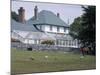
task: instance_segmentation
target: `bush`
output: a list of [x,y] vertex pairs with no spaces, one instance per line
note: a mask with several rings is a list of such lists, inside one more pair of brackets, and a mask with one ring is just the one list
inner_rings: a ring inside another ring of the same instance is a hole
[[52,40],[44,40],[46,41],[42,41],[41,44],[53,45],[54,45],[54,41]]

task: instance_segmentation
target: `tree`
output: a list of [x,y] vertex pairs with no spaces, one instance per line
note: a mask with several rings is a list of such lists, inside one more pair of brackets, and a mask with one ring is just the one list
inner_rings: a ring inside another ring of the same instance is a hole
[[[82,31],[80,32],[79,36],[82,36],[82,37],[80,38],[83,44],[84,43],[84,45],[88,45],[88,46],[91,46],[93,48],[93,54],[95,54],[95,46],[96,46],[96,31],[95,30],[96,30],[96,7],[95,6],[82,7],[84,9],[84,14],[82,15],[82,26],[83,26],[83,28]],[[84,36],[83,36],[84,35]]]
[[16,21],[18,21],[18,14],[16,12],[12,11],[11,14],[11,18],[15,20]]
[[[96,10],[95,6],[91,6],[85,7],[82,6],[82,7],[84,10],[84,14],[82,16],[82,23],[81,23],[83,28],[79,35],[80,36],[82,36],[80,38],[83,44],[84,43],[86,45],[90,45],[95,46],[95,38],[96,32],[95,34],[96,30],[95,32],[96,28],[96,20],[95,22],[96,16],[95,17],[96,13],[95,10]],[[84,36],[83,37],[83,35],[84,35]]]
[[81,17],[76,17],[78,18],[75,18],[73,23],[70,25],[70,27],[69,31],[70,29],[69,34],[75,39],[79,38],[79,36],[78,35],[81,29],[82,29],[81,22]]
[[[96,23],[95,18],[96,20],[95,14],[96,16],[96,10],[95,12],[96,8],[95,6],[85,6],[87,7],[82,6],[84,12],[82,16],[81,15],[81,19],[78,20],[78,18],[76,18],[71,26],[70,30],[72,33],[72,31],[75,33],[74,35],[77,34],[77,37],[74,38],[78,38],[76,39],[80,40],[81,44],[83,44],[85,46],[90,46],[93,50],[93,54],[95,54],[95,50],[96,42],[95,44],[96,39],[95,41],[96,37],[95,38],[96,32],[96,30],[95,32],[96,28]],[[73,28],[74,27],[76,26],[76,28]],[[73,29],[74,29],[74,31],[72,30]]]

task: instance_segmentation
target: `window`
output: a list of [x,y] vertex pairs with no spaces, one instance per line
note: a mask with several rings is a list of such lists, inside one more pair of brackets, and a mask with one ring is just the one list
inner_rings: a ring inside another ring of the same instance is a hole
[[57,27],[57,32],[59,32],[59,27]]
[[50,31],[52,31],[52,26],[50,24]]

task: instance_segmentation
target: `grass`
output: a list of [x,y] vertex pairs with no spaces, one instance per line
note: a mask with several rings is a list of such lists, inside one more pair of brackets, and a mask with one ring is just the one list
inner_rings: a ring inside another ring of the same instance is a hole
[[[96,67],[96,60],[95,56],[91,56],[87,55],[83,58],[80,58],[81,55],[79,54],[68,53],[60,52],[61,51],[57,52],[54,52],[50,51],[52,52],[42,51],[28,51],[20,50],[12,49],[11,52],[11,73],[14,74],[32,73],[47,72],[61,71],[65,71],[80,70],[84,70],[95,69]],[[45,58],[45,56],[48,56],[48,58]]]

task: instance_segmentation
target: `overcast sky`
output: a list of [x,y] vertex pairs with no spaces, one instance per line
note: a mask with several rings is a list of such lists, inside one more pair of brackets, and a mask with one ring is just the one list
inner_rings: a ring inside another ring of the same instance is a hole
[[18,13],[18,9],[21,7],[23,7],[25,10],[25,19],[27,20],[33,16],[34,16],[34,8],[37,4],[38,8],[38,12],[40,12],[42,10],[48,10],[53,12],[54,14],[59,13],[60,13],[60,18],[67,23],[68,23],[68,19],[69,20],[69,24],[71,24],[74,20],[75,18],[82,15],[83,14],[83,10],[80,5],[76,5],[66,4],[61,4],[47,3],[43,3],[37,2],[39,3],[35,2],[26,2],[22,1],[24,2],[18,1],[12,1],[12,9],[11,10],[16,12],[17,13]]

